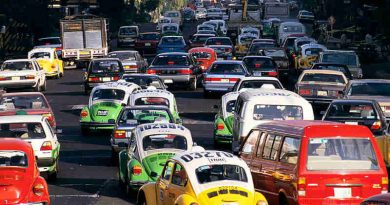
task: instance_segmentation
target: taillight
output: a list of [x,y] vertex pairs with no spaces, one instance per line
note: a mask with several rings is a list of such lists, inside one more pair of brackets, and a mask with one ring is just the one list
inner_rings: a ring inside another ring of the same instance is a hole
[[275,77],[279,74],[275,71],[271,71],[273,72],[269,72],[268,75],[271,76]]
[[7,78],[5,77],[0,77],[0,81],[7,80]]
[[33,189],[33,193],[38,196],[42,196],[44,194],[45,190],[45,186],[41,183],[36,183],[35,185],[34,183]]
[[306,186],[305,188],[306,184],[306,178],[304,177],[299,177],[298,180],[298,196],[305,196],[306,194],[305,190]]
[[24,77],[26,78],[24,79],[35,79],[35,76],[33,75],[29,75]]
[[45,141],[42,145],[40,149],[41,151],[45,151],[52,150],[52,143],[49,141]]
[[381,129],[381,121],[376,121],[376,123],[375,121],[371,127],[372,130],[377,130]]
[[381,193],[382,191],[382,195],[383,194],[388,192],[388,178],[389,177],[385,176],[381,178],[382,189]]
[[120,79],[119,76],[114,76],[113,79],[114,81],[118,81]]
[[237,82],[239,79],[240,78],[229,78],[229,82]]
[[122,139],[126,137],[126,131],[122,130],[115,130],[114,133],[114,138],[118,139]]
[[84,118],[88,116],[88,112],[85,110],[83,110],[80,114],[81,117]]
[[300,89],[299,91],[299,95],[312,95],[312,90],[308,89]]
[[56,47],[55,49],[56,51],[61,50],[62,50],[62,47]]
[[138,165],[135,165],[132,169],[132,173],[135,175],[139,175],[142,174],[142,167]]
[[54,119],[51,113],[46,113],[48,114],[43,114],[42,116],[46,117],[52,127],[54,124]]
[[218,123],[217,126],[217,130],[224,130],[224,128],[225,128],[223,123]]
[[178,73],[183,74],[192,74],[192,70],[191,69],[187,69],[185,70],[179,70]]
[[151,69],[147,70],[147,74],[156,74],[156,70],[149,70]]
[[100,78],[98,77],[92,77],[88,78],[88,81],[93,82],[101,81],[100,80]]

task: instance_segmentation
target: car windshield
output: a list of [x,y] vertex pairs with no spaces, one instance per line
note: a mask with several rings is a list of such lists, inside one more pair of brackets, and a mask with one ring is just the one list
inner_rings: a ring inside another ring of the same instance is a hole
[[271,48],[275,47],[273,43],[266,42],[268,43],[262,42],[264,43],[260,43],[252,44],[249,50],[250,55],[251,54],[256,54],[254,55],[260,54],[263,52],[261,51],[268,49],[266,48]]
[[264,52],[265,55],[271,57],[287,57],[287,56],[284,50],[279,50],[265,49]]
[[310,12],[302,12],[302,15],[306,15],[311,16],[314,14]]
[[111,52],[113,53],[109,53],[108,56],[110,58],[117,58],[121,60],[134,60],[132,61],[136,60],[136,53],[134,52]]
[[254,36],[242,36],[240,39],[240,43],[243,44],[248,45],[253,41],[251,40],[255,39],[257,38]]
[[92,98],[93,101],[100,100],[123,100],[125,95],[125,91],[117,89],[98,89],[93,93]]
[[178,27],[177,26],[169,25],[165,25],[165,27],[164,25],[162,29],[163,31],[164,32],[177,32],[178,31]]
[[192,43],[195,43],[204,44],[208,38],[213,37],[211,36],[206,36],[196,35],[192,38],[191,42],[192,40]]
[[7,109],[44,109],[48,108],[48,106],[45,99],[40,95],[23,95],[25,96],[19,95],[21,96],[3,96],[0,100],[0,105],[4,106]]
[[242,60],[244,61],[243,62],[250,72],[251,71],[260,70],[264,70],[275,69],[276,71],[276,64],[271,60],[273,59],[267,58],[246,58]]
[[198,31],[203,31],[207,30],[210,31],[214,31],[214,28],[209,26],[200,26],[199,28],[198,26]]
[[171,134],[157,134],[155,135],[150,135],[143,138],[142,142],[144,151],[149,151],[159,149],[174,149],[187,150],[187,141],[185,137],[179,135]]
[[22,152],[24,151],[5,150],[0,150],[0,168],[3,167],[28,167],[28,159],[26,153]]
[[224,74],[235,75],[243,75],[246,73],[240,64],[213,64],[211,68],[208,72],[210,74],[219,74],[226,75]]
[[169,107],[169,100],[165,98],[161,97],[142,97],[135,100],[135,105],[161,105]]
[[190,54],[196,59],[209,59],[211,58],[211,54],[207,52],[195,52]]
[[231,100],[227,102],[226,105],[226,111],[228,114],[232,114],[234,110],[236,100]]
[[139,39],[142,40],[159,40],[160,38],[160,34],[155,33],[152,33],[148,34],[140,34]]
[[152,65],[157,66],[168,66],[166,65],[172,66],[176,65],[177,66],[189,66],[190,64],[188,57],[185,55],[160,55],[156,57],[153,62]]
[[254,120],[302,120],[303,118],[303,112],[302,107],[293,105],[265,105],[259,104],[254,106],[253,117]]
[[46,38],[44,39],[39,39],[38,41],[38,45],[48,45],[57,44],[61,44],[61,42],[60,38]]
[[19,62],[7,62],[3,63],[2,67],[1,68],[2,71],[20,71],[29,70],[33,70],[33,66],[31,62],[27,61],[23,61]]
[[220,181],[227,180],[231,181],[248,182],[248,179],[246,174],[245,169],[237,165],[221,164],[217,165],[205,165],[198,167],[195,171],[199,184],[203,184],[207,183]]
[[42,139],[46,138],[45,132],[41,123],[39,122],[29,122],[27,123],[4,123],[0,124],[0,138],[11,138],[30,139]]
[[357,66],[357,61],[356,56],[355,54],[351,54],[338,52],[339,53],[327,53],[323,54],[322,61],[324,63],[333,63],[344,64],[350,66]]
[[181,37],[164,37],[161,39],[161,43],[159,44],[176,45],[183,45],[185,44],[183,38]]
[[302,78],[301,82],[310,83],[318,82],[331,83],[344,84],[346,83],[342,75],[333,74],[315,73],[306,73]]
[[165,17],[179,17],[179,13],[177,12],[170,12],[166,13]]
[[352,103],[352,102],[347,104],[345,103],[333,103],[329,108],[329,110],[326,116],[326,118],[342,118],[361,119],[369,119],[374,120],[372,119],[377,119],[377,116],[372,104],[364,103]]
[[322,53],[323,49],[321,48],[309,48],[304,51],[305,53],[305,55],[310,56],[318,56],[321,51]]
[[348,69],[347,71],[348,68],[342,66],[332,65],[316,65],[311,69],[326,70],[331,70],[343,72],[346,77],[347,75],[347,77],[351,75],[349,71]]
[[208,38],[205,44],[206,45],[230,45],[231,47],[232,43],[231,40],[228,38]]
[[173,120],[171,119],[171,115],[165,110],[141,109],[127,109],[122,112],[120,117],[118,121],[118,124],[122,126],[127,125],[134,125],[134,126],[147,123],[169,123],[169,122],[173,123]]
[[224,47],[210,46],[210,48],[211,48],[216,52],[217,56],[230,55],[232,55],[232,48],[230,47]]
[[94,61],[92,64],[92,66],[91,73],[97,74],[95,73],[117,73],[122,71],[121,66],[117,60],[100,60],[98,61]]
[[390,83],[353,83],[348,93],[348,95],[352,96],[355,95],[370,95],[389,96],[390,98]]
[[300,26],[283,26],[283,31],[287,33],[301,33],[303,32],[303,28]]
[[51,57],[51,56],[50,52],[35,52],[31,54],[30,57],[32,59],[50,59]]
[[122,35],[137,35],[137,31],[136,27],[123,27],[119,29],[119,34]]
[[251,34],[257,36],[259,35],[259,32],[255,30],[247,30],[243,31],[243,34]]
[[134,83],[138,85],[142,88],[144,89],[150,86],[152,86],[158,89],[163,89],[164,87],[160,79],[156,76],[123,76],[123,79],[127,82],[129,82]]
[[313,138],[309,140],[307,158],[307,170],[312,171],[329,170],[327,171],[338,170],[348,170],[352,171],[371,170],[378,170],[379,166],[376,155],[372,146],[372,144],[369,138],[346,138],[336,137],[334,138]]
[[283,89],[277,81],[257,80],[246,80],[242,82],[239,88],[239,90],[244,89],[251,89],[262,88],[263,86],[268,88],[273,87],[277,89]]

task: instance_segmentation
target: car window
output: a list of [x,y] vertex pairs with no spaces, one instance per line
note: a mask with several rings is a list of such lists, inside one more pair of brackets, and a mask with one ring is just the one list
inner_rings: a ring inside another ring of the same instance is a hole
[[165,13],[167,14],[163,16],[168,17],[172,17],[170,18],[174,17],[172,18],[176,17],[179,17],[179,13],[175,12],[167,12],[169,13]]
[[357,66],[357,61],[356,56],[355,54],[351,54],[338,52],[339,53],[327,53],[323,54],[321,62],[326,63],[333,63],[344,64],[350,66]]
[[117,58],[121,60],[136,60],[136,53],[134,52],[112,52],[108,54],[108,57],[111,58]]
[[297,164],[299,151],[300,145],[301,140],[297,138],[289,137],[285,137],[282,145],[280,157],[280,161],[283,162],[291,164]]
[[34,70],[34,68],[31,62],[29,61],[22,61],[18,62],[7,62],[3,63],[2,68],[1,66],[1,71],[19,71],[30,70]]
[[195,171],[199,184],[204,184],[212,182],[222,181],[225,180],[234,181],[247,182],[248,180],[245,170],[245,169],[237,165],[221,164],[217,165],[206,165],[198,167]]
[[305,55],[310,56],[318,56],[321,51],[322,53],[323,49],[321,48],[309,48],[305,50]]
[[190,54],[196,59],[209,59],[211,58],[211,54],[207,52],[195,52]]
[[210,36],[202,36],[196,35],[198,36],[194,36],[192,39],[192,43],[195,43],[204,44],[209,37],[210,39]]
[[34,52],[36,53],[32,53],[30,56],[31,59],[51,59],[51,55],[50,52]]
[[277,156],[279,148],[280,143],[281,143],[282,138],[283,137],[272,134],[268,134],[264,147],[262,156],[264,159],[275,160],[277,159]]
[[125,91],[117,89],[96,89],[92,95],[92,99],[93,101],[100,100],[123,100],[125,96]]
[[287,57],[287,56],[284,50],[277,50],[269,49],[265,49],[264,52],[265,55],[271,57]]
[[373,95],[386,96],[390,96],[390,83],[353,83],[351,86],[351,87],[348,92],[348,95],[352,96],[357,95]]
[[28,167],[28,159],[26,153],[22,151],[14,150],[0,150],[0,167]]
[[238,90],[240,90],[244,88],[262,88],[263,86],[268,87],[273,87],[277,89],[283,89],[280,84],[276,81],[272,81],[256,80],[243,80]]
[[154,135],[150,135],[143,138],[142,142],[144,151],[147,151],[159,149],[174,149],[187,150],[187,141],[185,137],[180,135],[170,134],[156,134]]
[[163,110],[143,109],[126,109],[122,111],[121,115],[118,120],[118,124],[122,126],[128,125],[132,125],[134,126],[147,123],[158,123],[167,122],[165,123],[172,122],[173,124],[173,120],[167,111],[168,110]]
[[307,170],[311,171],[326,170],[378,170],[379,166],[376,155],[372,146],[372,144],[369,138],[347,138],[336,137],[332,138],[313,138],[309,140],[307,152],[307,162],[306,166]]
[[176,26],[172,25],[164,25],[162,29],[164,33],[165,32],[176,32],[180,29]]
[[30,139],[42,139],[46,138],[46,135],[43,127],[41,123],[38,123],[33,122],[29,123],[4,123],[0,124],[0,138],[11,138]]
[[122,78],[127,82],[129,82],[134,83],[138,85],[142,88],[145,89],[150,86],[153,86],[158,89],[163,89],[164,87],[164,86],[159,78],[155,76],[134,76],[128,75],[130,76],[123,76]]
[[97,61],[93,61],[92,65],[91,73],[97,74],[98,73],[115,73],[122,72],[121,66],[119,62],[115,60],[101,60]]
[[173,174],[172,175],[172,184],[180,186],[185,186],[188,179],[185,170],[180,164],[176,163]]
[[48,104],[47,104],[45,99],[40,95],[27,95],[21,96],[23,95],[17,96],[3,96],[0,100],[0,105],[4,105],[6,109],[44,109],[48,108]]
[[342,66],[332,65],[313,65],[315,66],[311,69],[326,70],[331,70],[343,72],[345,76],[351,76],[350,72],[349,72],[348,68]]
[[333,119],[341,118],[345,118],[366,119],[377,119],[377,115],[372,105],[370,104],[364,103],[366,104],[358,103],[351,103],[353,102],[346,104],[338,103],[334,103],[330,105],[329,110],[326,116],[326,118],[335,118]]
[[169,107],[169,100],[165,98],[161,97],[142,97],[137,99],[136,99],[134,104],[137,105],[161,105]]
[[165,167],[164,171],[162,175],[162,179],[169,181],[168,180],[170,179],[172,172],[174,164],[172,161],[169,161],[165,166]]
[[231,40],[228,38],[208,38],[205,44],[208,45],[230,45],[231,47],[232,43]]
[[189,66],[190,64],[190,62],[188,56],[184,55],[160,55],[156,57],[155,58],[152,63],[152,65],[157,66]]
[[307,73],[302,77],[301,82],[322,82],[331,83],[344,84],[346,83],[342,75],[333,74],[317,73]]
[[303,111],[302,107],[293,105],[272,105],[260,104],[256,104],[255,106],[254,104],[253,115],[253,119],[256,120],[302,120],[303,118]]
[[243,75],[245,74],[244,70],[240,64],[221,64],[215,63],[217,64],[213,64],[211,68],[208,72],[210,74],[222,74],[239,75]]
[[272,59],[268,58],[247,58],[243,59],[243,62],[250,72],[251,71],[260,70],[264,70],[275,69],[276,71],[277,66]]
[[268,135],[267,133],[263,132],[262,134],[261,132],[261,137],[258,143],[258,145],[256,155],[259,158],[263,157],[262,156],[262,152],[263,146],[265,142],[266,138]]
[[159,40],[160,38],[160,34],[155,33],[152,33],[148,34],[140,34],[139,39],[142,40]]
[[235,106],[236,100],[231,100],[227,102],[226,105],[226,112],[230,114],[232,114],[234,110]]
[[122,35],[137,35],[137,28],[135,27],[123,27],[119,29],[119,34]]
[[232,48],[228,46],[229,47],[225,47],[221,46],[223,47],[210,46],[210,48],[211,48],[216,52],[217,56],[230,55],[232,55]]
[[298,26],[286,25],[287,26],[283,26],[283,31],[287,33],[302,33],[303,31],[303,30],[302,26]]
[[161,39],[161,43],[159,44],[165,45],[163,44],[172,45],[184,45],[185,43],[183,39],[184,38],[178,37],[164,37]]
[[246,140],[244,145],[242,149],[242,154],[249,155],[253,155],[251,154],[255,151],[255,147],[259,136],[259,131],[257,130],[253,130],[249,135],[247,140]]

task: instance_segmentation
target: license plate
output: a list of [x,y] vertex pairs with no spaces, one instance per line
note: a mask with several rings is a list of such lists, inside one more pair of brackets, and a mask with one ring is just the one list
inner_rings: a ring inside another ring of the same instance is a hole
[[79,54],[82,55],[89,55],[89,51],[80,51]]
[[173,80],[171,79],[168,79],[164,80],[164,83],[168,84],[172,84],[173,82]]
[[256,76],[262,76],[262,73],[260,72],[253,72],[253,75]]
[[151,43],[145,43],[145,46],[151,46]]
[[358,122],[345,122],[345,124],[352,125],[358,125]]
[[350,198],[352,197],[351,188],[334,188],[334,197],[337,198]]
[[108,113],[108,111],[106,110],[99,110],[97,113],[98,116],[106,116]]
[[109,77],[103,77],[102,80],[103,82],[107,82],[111,81],[111,78]]
[[12,80],[20,80],[20,77],[12,77]]
[[317,91],[317,96],[327,96],[328,95],[327,91]]
[[228,83],[229,81],[229,79],[221,79],[221,82]]

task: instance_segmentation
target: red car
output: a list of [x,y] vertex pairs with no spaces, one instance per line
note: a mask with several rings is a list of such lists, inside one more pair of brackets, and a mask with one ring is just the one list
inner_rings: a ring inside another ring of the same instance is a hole
[[196,61],[196,62],[200,63],[200,66],[202,70],[202,72],[205,72],[212,64],[217,58],[217,54],[215,50],[211,48],[205,47],[197,47],[189,50],[188,52]]
[[157,46],[160,40],[161,36],[161,34],[157,32],[148,32],[144,33],[140,33],[135,45],[135,50],[140,51],[138,52],[144,56],[144,54],[156,54],[157,48]]
[[0,140],[0,204],[41,204],[50,205],[50,200],[48,190],[48,186],[44,178],[40,176],[33,150],[30,144],[22,140],[10,138],[4,138]]
[[16,93],[6,93],[1,96],[0,101],[0,116],[15,115],[17,111],[23,110],[29,115],[42,115],[48,118],[50,124],[55,130],[56,126],[56,123],[53,111],[45,96],[40,92],[20,92]]

